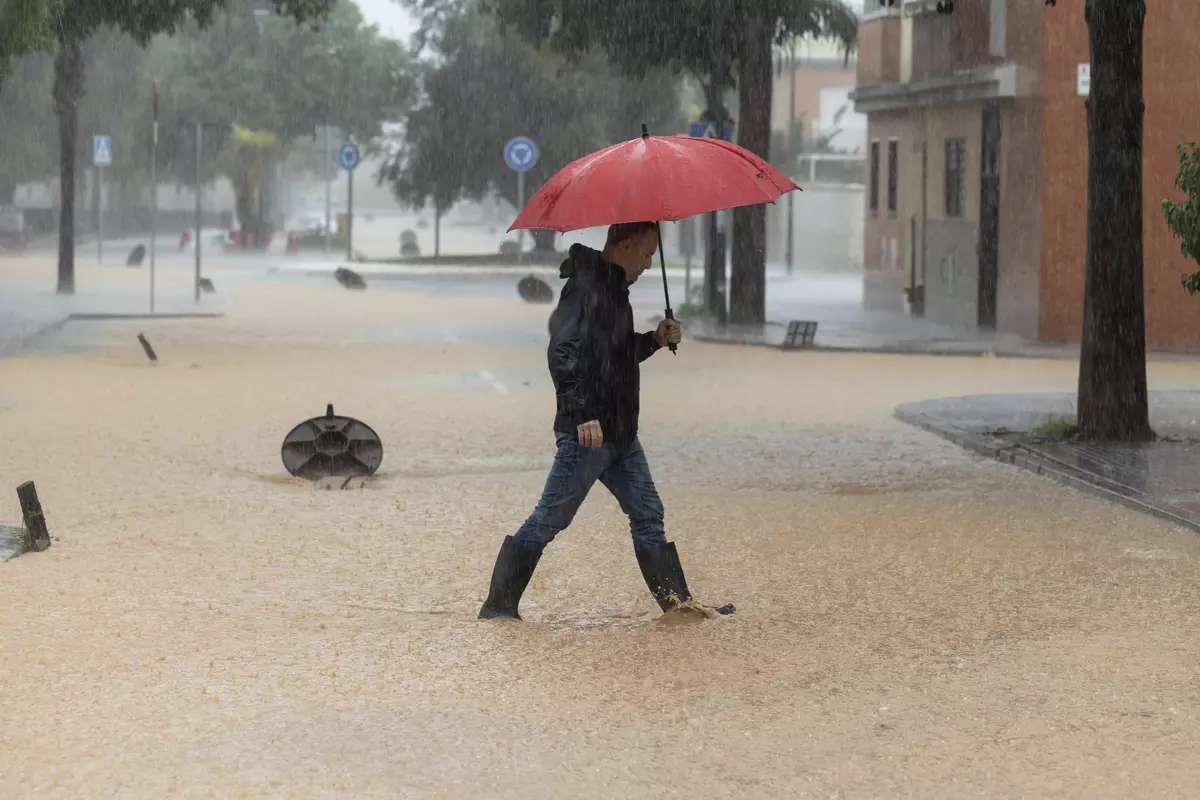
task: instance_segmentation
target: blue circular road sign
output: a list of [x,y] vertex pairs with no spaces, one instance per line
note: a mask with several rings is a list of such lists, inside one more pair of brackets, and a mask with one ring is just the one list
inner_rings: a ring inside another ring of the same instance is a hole
[[344,170],[351,171],[357,167],[360,161],[360,152],[358,147],[354,144],[350,142],[343,143],[339,149],[338,156],[339,164]]
[[539,157],[539,151],[534,142],[529,137],[517,137],[508,141],[504,149],[504,156],[506,164],[516,172],[525,172],[531,169],[537,164]]

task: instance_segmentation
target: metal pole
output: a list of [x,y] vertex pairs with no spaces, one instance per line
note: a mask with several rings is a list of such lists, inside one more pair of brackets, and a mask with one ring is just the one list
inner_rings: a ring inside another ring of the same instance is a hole
[[195,302],[200,303],[201,252],[202,212],[202,122],[196,122],[196,186],[195,209],[195,267],[194,282]]
[[324,145],[322,162],[326,185],[325,204],[324,252],[327,257],[330,252],[331,246],[331,188],[332,184],[331,167],[331,140],[329,124],[325,124],[324,129]]
[[97,256],[98,264],[102,265],[103,261],[103,220],[104,198],[104,187],[103,178],[104,168],[99,166],[95,168],[98,183],[97,204]]
[[150,260],[150,314],[155,312],[155,277],[156,255],[157,195],[156,162],[158,138],[158,83],[155,79],[153,83],[153,113],[151,163],[151,201]]
[[[517,174],[518,192],[518,205],[517,207],[518,215],[524,207],[525,203],[525,173],[519,170]],[[518,229],[518,262],[524,262],[524,229]]]
[[352,239],[353,217],[353,181],[354,169],[347,170],[348,185],[347,222],[347,261],[352,263],[353,259]]
[[691,286],[692,256],[690,255],[685,257],[685,306],[691,302],[691,294],[690,290]]
[[[723,298],[720,297],[719,280],[723,278],[725,267],[724,251],[721,245],[720,229],[718,213],[713,211],[709,219],[709,252],[704,279],[705,289],[705,305],[710,313],[715,313],[718,324],[723,325],[725,319]],[[723,5],[722,0],[713,0],[713,8],[715,29],[714,44],[714,82],[713,87],[716,100],[716,108],[712,109],[715,118],[716,136],[723,139],[724,122],[723,105],[723,54],[722,47]]]
[[[795,43],[795,36],[790,39],[789,66],[791,72],[790,81],[790,111],[788,137],[789,162],[789,174],[794,167],[795,144],[796,86]],[[788,215],[787,226],[787,243],[786,250],[787,272],[790,276],[793,272],[794,256],[794,199],[795,191],[788,193],[787,211]]]

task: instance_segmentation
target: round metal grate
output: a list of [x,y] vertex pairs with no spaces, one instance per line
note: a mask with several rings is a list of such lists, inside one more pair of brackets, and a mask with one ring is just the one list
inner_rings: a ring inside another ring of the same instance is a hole
[[333,404],[329,404],[325,416],[310,419],[297,425],[285,438],[281,451],[284,466],[291,475],[314,481],[329,477],[366,477],[376,472],[383,460],[383,447],[379,436],[368,425],[352,418],[334,415]]

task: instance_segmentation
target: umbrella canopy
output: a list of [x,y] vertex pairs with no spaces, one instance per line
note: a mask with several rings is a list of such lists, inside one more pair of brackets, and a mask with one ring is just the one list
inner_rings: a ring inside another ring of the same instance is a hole
[[563,232],[627,222],[650,221],[674,221],[727,208],[775,202],[782,194],[801,188],[761,158],[747,150],[725,140],[685,136],[651,136],[645,133],[639,138],[614,145],[572,162],[553,176],[534,195],[509,229],[545,229]]

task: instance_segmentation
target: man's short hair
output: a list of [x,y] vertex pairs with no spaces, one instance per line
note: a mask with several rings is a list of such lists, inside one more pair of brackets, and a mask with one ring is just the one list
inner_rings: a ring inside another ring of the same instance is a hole
[[657,232],[658,226],[656,222],[641,221],[611,225],[608,230],[606,246],[615,247],[625,241],[645,234],[650,231]]

